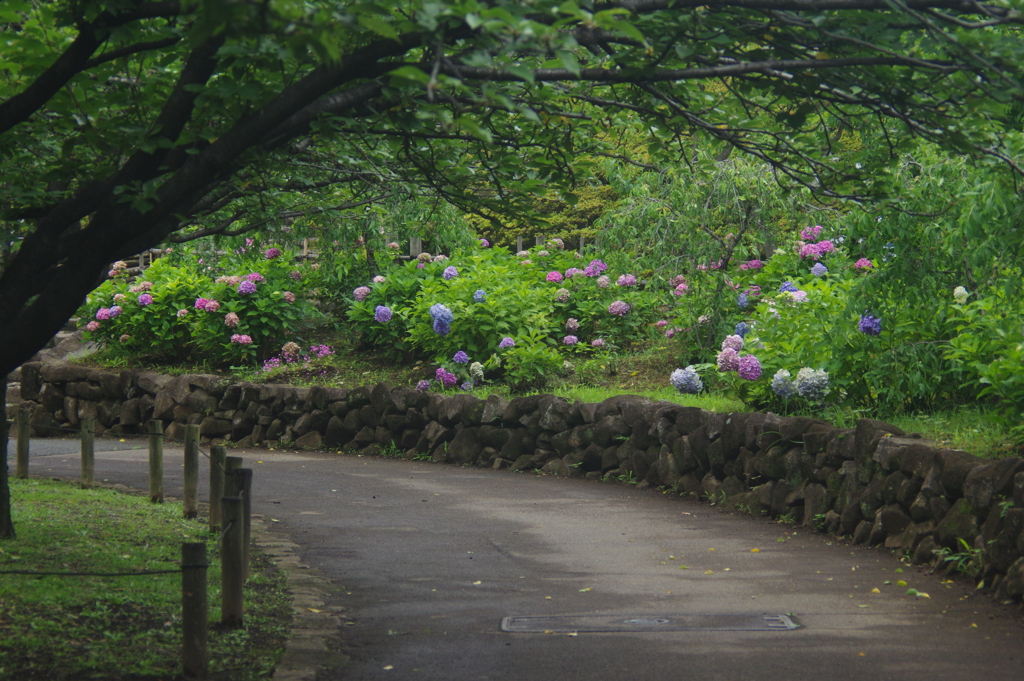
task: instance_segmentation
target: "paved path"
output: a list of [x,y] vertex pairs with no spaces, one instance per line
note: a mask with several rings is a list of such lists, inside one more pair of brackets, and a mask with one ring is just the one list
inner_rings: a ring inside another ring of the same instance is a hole
[[[337,646],[351,659],[346,666],[322,670],[318,680],[357,680],[644,681],[782,679],[797,681],[983,679],[990,681],[1020,681],[1024,676],[1024,624],[1020,607],[998,606],[963,583],[946,583],[879,550],[854,547],[794,527],[723,512],[711,506],[622,485],[386,459],[260,451],[234,452],[255,470],[254,510],[265,515],[271,528],[291,536],[303,561],[334,581],[328,605],[342,607],[348,621],[337,634]],[[624,633],[504,633],[500,623],[509,616],[608,615],[612,619],[670,619],[674,616],[738,615],[758,618],[792,613],[802,628],[791,631],[656,631],[656,623],[647,631]],[[114,451],[97,441],[96,479],[146,488],[145,450]],[[77,476],[77,443],[33,440],[31,475]],[[180,450],[166,450],[167,494],[180,494]],[[909,597],[899,580],[931,597]]]

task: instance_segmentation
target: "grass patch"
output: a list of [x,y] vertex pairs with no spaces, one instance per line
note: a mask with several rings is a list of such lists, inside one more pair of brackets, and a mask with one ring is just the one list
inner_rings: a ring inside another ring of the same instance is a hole
[[[264,556],[254,553],[245,595],[246,627],[240,631],[220,628],[219,543],[202,522],[183,520],[180,504],[153,505],[144,497],[103,489],[82,490],[76,484],[54,480],[11,480],[12,511],[18,538],[0,542],[0,571],[19,570],[38,572],[131,572],[175,569],[180,566],[181,542],[207,541],[210,624],[209,642],[211,679],[242,681],[269,678],[288,636],[291,614],[283,579]],[[24,681],[97,679],[119,681],[174,678],[180,674],[181,616],[181,574],[104,577],[36,576],[4,574],[0,578],[0,678]]]

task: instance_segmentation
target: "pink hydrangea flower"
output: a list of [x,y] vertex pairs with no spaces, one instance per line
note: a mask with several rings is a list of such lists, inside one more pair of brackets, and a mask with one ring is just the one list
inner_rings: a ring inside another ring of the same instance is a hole
[[655,327],[660,329],[665,327],[669,325],[667,320],[660,320],[655,323]]
[[197,298],[194,304],[194,308],[198,310],[205,310],[208,303],[208,299],[202,298]]
[[278,257],[283,253],[279,248],[273,247],[274,248],[267,249],[264,254],[266,259],[273,259]]
[[818,244],[809,243],[804,245],[800,248],[799,255],[802,258],[818,259],[821,254]]
[[225,316],[224,324],[232,328],[236,327],[239,323],[240,319],[237,314],[233,312],[228,312]]
[[400,247],[398,243],[396,242],[390,242],[387,244],[387,248],[394,250],[398,250]]
[[564,278],[560,272],[556,271],[550,271],[546,276],[546,281],[551,282],[558,283],[563,282]]
[[801,238],[806,241],[813,241],[817,240],[823,229],[823,227],[819,225],[803,229],[800,234]]
[[817,243],[816,245],[820,254],[824,255],[825,254],[833,252],[836,250],[834,244],[829,240],[824,240]]
[[210,299],[207,303],[205,310],[208,312],[215,313],[220,309],[221,305],[218,301]]
[[230,339],[230,342],[234,344],[252,344],[252,339],[249,335],[241,334],[233,334]]
[[113,295],[113,302],[116,303],[120,303],[126,300],[127,298],[128,297],[124,294],[120,293]]
[[110,318],[110,310],[107,308],[100,308],[95,315],[96,320],[106,320]]
[[574,332],[579,329],[579,323],[577,319],[573,318],[569,318],[566,323],[565,327],[567,331]]
[[677,285],[673,291],[673,294],[677,296],[681,296],[687,293],[690,287],[684,282]]
[[732,348],[725,348],[718,353],[716,360],[717,368],[721,371],[726,372],[737,371],[739,367],[739,357],[737,351]]
[[599,339],[594,339],[591,343],[592,348],[593,347],[602,347],[605,345],[605,341],[603,339],[597,338]]
[[282,295],[285,300],[289,303],[295,303],[296,297],[294,293],[290,291],[285,291]]
[[85,327],[87,331],[93,332],[97,331],[100,327],[100,323],[94,320],[87,323]]
[[755,259],[742,263],[739,267],[740,270],[753,270],[762,268],[764,265],[763,261],[758,259]]
[[565,273],[565,278],[571,278],[577,275],[585,275],[585,271],[578,268],[569,268]]
[[244,278],[251,282],[258,283],[264,281],[265,277],[261,274],[257,272],[249,274]]
[[605,275],[601,275],[596,280],[598,287],[602,288],[606,288],[610,287],[611,283],[610,277]]
[[144,291],[150,291],[153,287],[154,283],[147,281],[143,281],[138,283],[139,290]]
[[856,269],[864,270],[873,268],[873,264],[872,261],[866,258],[861,258],[855,262],[853,266]]
[[179,319],[185,317],[191,312],[187,309],[179,309],[176,314],[176,315]]
[[670,282],[670,286],[676,287],[681,284],[687,283],[686,278],[682,275],[675,275]]
[[371,291],[369,287],[361,286],[354,289],[353,293],[355,300],[360,302],[370,295]]
[[633,286],[637,284],[637,280],[635,276],[631,274],[624,274],[617,278],[616,282],[617,286],[624,287]]
[[381,283],[385,282],[385,277],[381,275],[377,275],[371,280],[375,283]]
[[122,334],[119,338],[119,342],[124,343],[128,342],[130,339],[132,337],[128,334]]

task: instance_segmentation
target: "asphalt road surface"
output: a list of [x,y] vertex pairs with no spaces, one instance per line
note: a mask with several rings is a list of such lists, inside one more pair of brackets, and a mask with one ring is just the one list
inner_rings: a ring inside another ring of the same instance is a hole
[[[347,665],[321,671],[318,680],[654,681],[838,680],[950,680],[1021,681],[1024,677],[1024,611],[1018,606],[1000,606],[965,582],[953,582],[902,563],[887,551],[854,546],[789,525],[724,512],[712,506],[626,485],[378,458],[257,450],[238,453],[254,471],[254,511],[298,544],[301,560],[334,581],[327,605],[341,606],[348,621],[337,633],[337,647],[351,658]],[[147,488],[145,443],[96,441],[96,480]],[[32,440],[31,476],[77,477],[79,464],[76,441]],[[180,497],[181,449],[165,448],[165,492]],[[203,500],[208,467],[204,459],[201,470]],[[912,588],[928,596],[907,595]]]

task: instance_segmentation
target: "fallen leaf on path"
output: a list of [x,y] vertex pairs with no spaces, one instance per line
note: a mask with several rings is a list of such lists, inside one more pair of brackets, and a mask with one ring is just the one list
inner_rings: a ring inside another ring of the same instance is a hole
[[871,593],[875,594],[879,594],[881,593],[880,589],[876,587],[872,589]]
[[592,589],[592,587],[589,587],[581,589],[580,588],[579,592],[590,592]]
[[760,549],[758,548],[754,548],[749,552],[754,553],[759,553],[760,551]]

